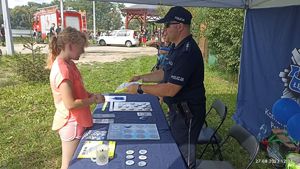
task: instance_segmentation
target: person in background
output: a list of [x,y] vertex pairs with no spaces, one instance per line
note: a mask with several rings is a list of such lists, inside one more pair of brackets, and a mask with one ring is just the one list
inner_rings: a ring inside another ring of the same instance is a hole
[[49,33],[50,35],[50,41],[52,37],[56,35],[55,27],[55,23],[52,23],[50,29]]
[[152,69],[151,71],[156,71],[163,68],[167,63],[168,61],[167,56],[170,50],[171,50],[172,44],[169,39],[167,35],[166,31],[163,31],[162,36],[162,42],[157,44],[156,45],[157,50],[158,48],[157,61],[155,65]]
[[192,169],[196,168],[196,146],[198,137],[205,120],[206,104],[205,90],[203,80],[204,82],[204,65],[201,52],[197,44],[190,33],[190,28],[192,16],[189,11],[182,7],[177,6],[171,8],[165,16],[165,17],[157,21],[159,23],[164,23],[167,36],[174,46],[169,52],[167,57],[169,60],[163,70],[155,71],[149,74],[135,76],[131,78],[131,81],[136,81],[141,80],[145,82],[162,82],[155,84],[134,84],[127,87],[127,92],[133,94],[141,94],[145,93],[161,97],[163,97],[164,102],[168,105],[169,110],[170,130],[189,168]]
[[1,42],[2,44],[0,45],[5,46],[5,31],[4,24],[1,24],[0,33],[1,38]]
[[36,43],[38,38],[38,33],[37,29],[34,29],[33,33],[33,37],[35,41]]
[[48,63],[47,67],[51,69],[50,76],[50,84],[56,110],[52,126],[52,130],[57,131],[61,139],[62,151],[62,160],[61,169],[67,169],[70,161],[84,132],[87,127],[91,127],[93,124],[92,117],[90,109],[90,105],[93,104],[103,103],[105,99],[103,95],[90,93],[86,90],[82,81],[82,77],[73,60],[78,60],[83,52],[84,54],[84,49],[87,45],[87,38],[84,33],[78,31],[74,28],[68,27],[57,36],[53,36],[49,45],[50,53],[48,59]]
[[147,38],[147,30],[145,29],[144,28],[141,35],[141,39],[142,45],[144,48],[146,46]]
[[61,31],[61,27],[58,23],[56,30],[55,31],[57,36]]

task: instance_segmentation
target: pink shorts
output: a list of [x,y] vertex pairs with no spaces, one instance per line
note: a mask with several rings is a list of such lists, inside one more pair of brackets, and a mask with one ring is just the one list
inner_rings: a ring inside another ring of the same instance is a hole
[[79,125],[78,124],[75,119],[70,118],[66,124],[60,129],[59,128],[58,132],[62,141],[73,141],[75,139],[81,139],[86,128]]

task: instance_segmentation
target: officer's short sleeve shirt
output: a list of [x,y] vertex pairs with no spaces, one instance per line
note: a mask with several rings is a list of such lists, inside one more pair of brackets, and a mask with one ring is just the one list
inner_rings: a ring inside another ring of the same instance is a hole
[[183,88],[173,97],[164,97],[164,101],[169,105],[175,103],[179,103],[183,101],[187,101],[193,104],[205,100],[205,91],[203,82],[204,80],[204,67],[202,55],[200,50],[197,44],[192,37],[192,34],[184,39],[176,46],[169,52],[167,59],[167,63],[164,69],[164,82],[179,85]]

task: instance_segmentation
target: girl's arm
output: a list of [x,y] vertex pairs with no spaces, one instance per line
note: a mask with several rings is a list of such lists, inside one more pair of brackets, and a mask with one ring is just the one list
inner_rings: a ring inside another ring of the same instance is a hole
[[69,80],[64,80],[59,87],[59,90],[62,96],[62,99],[66,108],[68,109],[72,109],[76,108],[85,107],[90,105],[94,103],[98,103],[104,101],[102,94],[101,96],[100,96],[92,94],[89,98],[83,99],[74,99],[72,92],[72,82]]

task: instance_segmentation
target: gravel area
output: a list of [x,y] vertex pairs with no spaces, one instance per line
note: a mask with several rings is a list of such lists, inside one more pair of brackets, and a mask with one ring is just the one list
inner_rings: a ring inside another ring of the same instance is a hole
[[[152,56],[156,55],[157,51],[158,50],[153,47],[135,47],[105,46],[90,46],[85,49],[85,52],[81,57],[78,62],[81,63],[103,62],[111,62],[120,61],[126,58],[132,58],[140,56]],[[31,51],[27,49],[24,49],[23,45],[21,44],[14,44],[14,49],[16,53],[31,53]],[[40,46],[44,46],[46,47],[42,49],[42,53],[48,53],[48,45],[38,45]],[[6,54],[6,48],[4,47],[0,47],[0,50],[1,48],[3,54]]]

